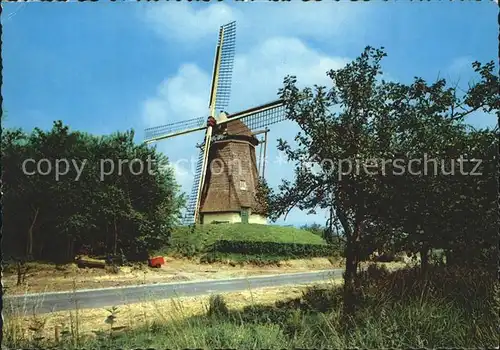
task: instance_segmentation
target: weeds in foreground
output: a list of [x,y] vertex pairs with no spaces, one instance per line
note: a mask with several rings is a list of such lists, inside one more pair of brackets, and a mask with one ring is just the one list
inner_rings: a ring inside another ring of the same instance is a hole
[[[184,314],[182,304],[174,300],[174,312],[163,317],[162,322],[149,322],[138,327],[119,331],[114,328],[114,321],[118,317],[118,309],[109,309],[109,317],[113,316],[109,331],[104,335],[85,338],[81,337],[87,348],[130,348],[134,347],[165,348],[273,348],[277,346],[284,348],[349,348],[353,347],[370,348],[444,347],[493,348],[498,345],[497,331],[498,319],[498,283],[495,276],[482,271],[473,270],[437,268],[431,269],[426,280],[421,277],[417,268],[392,272],[376,267],[370,267],[359,276],[362,288],[360,306],[354,318],[355,327],[349,332],[345,332],[342,326],[342,290],[337,287],[308,288],[299,298],[279,301],[270,306],[253,304],[237,311],[230,309],[221,295],[211,296],[205,315],[188,317]],[[5,330],[5,345],[9,347],[53,346],[48,339],[34,339],[8,323]],[[58,348],[76,349],[77,341],[68,341],[61,338]],[[68,338],[75,337],[75,333],[67,332]]]

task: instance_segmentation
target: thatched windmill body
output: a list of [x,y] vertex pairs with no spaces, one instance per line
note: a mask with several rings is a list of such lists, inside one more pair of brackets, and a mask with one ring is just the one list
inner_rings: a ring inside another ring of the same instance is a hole
[[[221,27],[215,56],[210,97],[208,118],[201,117],[152,128],[146,129],[146,142],[149,143],[194,132],[205,131],[203,142],[198,146],[200,149],[193,184],[184,219],[184,224],[221,222],[266,223],[265,205],[257,199],[256,192],[260,177],[264,175],[268,126],[286,119],[284,103],[280,100],[232,114],[223,111],[229,103],[235,48],[236,23],[232,22]],[[257,169],[256,147],[260,144],[264,152],[264,159],[261,158]],[[260,134],[264,134],[265,138],[262,142],[256,138]]]

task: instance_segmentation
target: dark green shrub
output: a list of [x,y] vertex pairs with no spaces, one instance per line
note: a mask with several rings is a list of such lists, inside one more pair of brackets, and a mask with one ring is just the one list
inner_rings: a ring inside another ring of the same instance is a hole
[[258,255],[269,255],[288,256],[296,258],[326,257],[332,255],[332,250],[330,246],[317,244],[302,244],[288,243],[266,242],[244,241],[239,241],[219,240],[210,246],[208,250],[210,251],[222,253],[232,253]]
[[209,308],[207,314],[210,318],[212,316],[219,317],[228,316],[229,314],[229,310],[223,296],[219,295],[212,295],[209,300]]

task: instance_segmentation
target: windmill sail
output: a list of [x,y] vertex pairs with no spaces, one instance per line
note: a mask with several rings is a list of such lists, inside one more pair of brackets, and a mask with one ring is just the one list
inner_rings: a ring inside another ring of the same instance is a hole
[[196,165],[195,173],[193,182],[191,192],[188,199],[185,216],[181,222],[185,225],[189,225],[195,223],[195,219],[196,207],[198,203],[198,192],[199,182],[201,178],[202,170],[203,166],[204,150],[205,145],[201,145],[199,153],[198,158]]
[[[214,109],[214,113],[224,109],[229,105],[234,61],[236,37],[236,22],[234,21],[220,27],[219,37],[215,57],[209,108]],[[145,129],[145,142],[151,142],[158,141],[163,139],[206,129],[206,117],[200,117],[168,124],[151,128]]]
[[[219,38],[215,58],[214,67],[209,105],[210,116],[215,118],[217,111],[226,107],[229,102],[235,47],[236,23],[232,22],[220,27]],[[212,135],[212,126],[207,126],[203,155],[201,162],[201,173],[198,179],[194,179],[197,189],[191,195],[190,201],[195,201],[194,210],[194,222],[198,222],[198,217],[201,195],[205,181],[205,177],[208,164],[208,159]]]
[[273,102],[253,108],[240,112],[232,114],[228,116],[228,122],[235,120],[239,120],[243,122],[249,129],[254,130],[266,127],[273,124],[278,123],[287,119],[286,108],[281,100],[278,100]]
[[186,120],[172,123],[160,126],[149,128],[145,130],[145,142],[159,141],[159,140],[188,133],[205,129],[206,127],[206,118],[202,117]]
[[219,45],[221,46],[220,57],[216,95],[215,98],[215,108],[217,112],[226,109],[229,103],[231,90],[232,76],[234,61],[236,37],[236,22],[233,21],[221,27],[222,33],[219,37]]

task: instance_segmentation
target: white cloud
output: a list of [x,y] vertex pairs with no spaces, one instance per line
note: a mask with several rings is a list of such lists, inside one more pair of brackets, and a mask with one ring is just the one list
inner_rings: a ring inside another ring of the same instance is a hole
[[155,4],[146,8],[144,13],[145,19],[159,35],[169,40],[181,41],[191,45],[194,40],[199,40],[218,32],[220,25],[231,21],[239,16],[239,11],[236,11],[227,5],[223,3],[207,6],[200,9],[200,6],[193,6],[193,4],[183,2],[179,3],[171,3]]
[[156,4],[144,7],[143,18],[157,34],[169,41],[173,40],[191,46],[193,42],[205,39],[213,40],[216,36],[220,25],[236,20],[238,27],[238,38],[243,39],[242,43],[250,43],[272,36],[299,36],[307,38],[320,40],[324,39],[349,41],[356,38],[355,34],[363,30],[363,26],[359,25],[369,10],[369,4],[361,4],[333,2],[310,2],[294,1],[286,4],[262,2],[247,4],[243,3],[228,5],[227,3],[195,4],[183,2]]
[[[180,67],[175,76],[164,79],[159,85],[155,95],[143,102],[142,111],[142,117],[145,127],[153,127],[193,118],[201,117],[207,115],[208,109],[208,93],[210,86],[210,80],[209,75],[194,64],[185,64]],[[173,165],[177,180],[185,192],[189,192],[194,170],[191,164],[197,155],[196,144],[201,142],[203,138],[203,133],[199,132],[163,141],[157,143],[158,150],[166,154]]]
[[184,189],[190,187],[192,183],[192,176],[190,172],[190,168],[186,164],[176,161],[178,162],[174,162],[170,163],[171,166],[174,172],[177,183]]
[[256,104],[268,102],[277,98],[278,89],[282,86],[284,76],[289,75],[297,76],[299,84],[310,86],[316,84],[328,85],[329,79],[325,73],[330,69],[337,69],[345,65],[349,60],[343,57],[330,57],[306,46],[303,41],[296,38],[284,37],[276,37],[267,39],[244,54],[236,56],[234,70],[231,106],[233,110],[249,107]]
[[143,118],[147,126],[152,126],[164,124],[180,120],[198,117],[206,114],[208,109],[208,92],[210,85],[210,80],[209,76],[194,64],[184,64],[179,69],[175,77],[165,79],[158,87],[155,96],[145,101],[144,105]]

